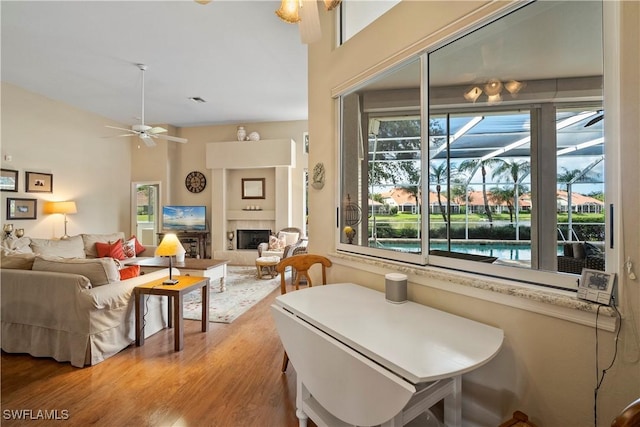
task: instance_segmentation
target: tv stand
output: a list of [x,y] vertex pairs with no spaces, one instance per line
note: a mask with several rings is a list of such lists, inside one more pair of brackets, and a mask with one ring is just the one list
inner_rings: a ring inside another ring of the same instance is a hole
[[[182,244],[186,252],[185,257],[188,258],[210,258],[207,252],[207,247],[210,231],[177,231],[174,232]],[[157,233],[158,241],[161,242],[165,234],[169,233],[169,231]]]

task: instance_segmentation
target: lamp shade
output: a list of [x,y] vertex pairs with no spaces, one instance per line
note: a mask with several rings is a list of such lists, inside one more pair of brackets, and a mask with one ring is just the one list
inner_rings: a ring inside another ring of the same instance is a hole
[[44,212],[50,214],[73,214],[77,213],[77,209],[75,201],[61,201],[59,202],[49,202],[45,203],[44,208]]
[[278,17],[284,21],[290,23],[296,23],[300,21],[299,10],[299,0],[282,0],[280,8],[275,12]]
[[170,233],[165,234],[161,242],[158,246],[155,252],[155,256],[172,256],[177,255],[182,252],[183,254],[185,251],[181,243],[176,234]]

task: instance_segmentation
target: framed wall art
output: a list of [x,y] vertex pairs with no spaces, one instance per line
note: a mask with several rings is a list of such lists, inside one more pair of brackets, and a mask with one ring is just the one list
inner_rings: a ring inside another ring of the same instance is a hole
[[615,280],[615,273],[609,273],[599,270],[583,269],[578,288],[577,296],[580,298],[602,304],[608,305],[610,302]]
[[19,174],[17,170],[4,169],[1,169],[0,182],[0,191],[18,192],[18,178]]
[[26,192],[53,193],[53,175],[51,174],[35,172],[25,172]]
[[7,220],[33,219],[37,219],[37,199],[7,198]]
[[242,178],[242,199],[265,199],[265,178]]

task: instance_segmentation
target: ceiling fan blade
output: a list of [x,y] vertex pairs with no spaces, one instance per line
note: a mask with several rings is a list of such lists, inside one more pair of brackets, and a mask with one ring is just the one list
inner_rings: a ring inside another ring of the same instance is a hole
[[138,134],[138,132],[134,130],[125,128],[117,127],[113,126],[105,125],[105,127],[113,129],[125,131],[129,132],[133,135]]
[[187,139],[183,138],[165,135],[161,135],[157,134],[152,136],[154,137],[152,138],[158,138],[167,140],[175,142],[183,143],[187,143],[188,141]]
[[131,133],[129,134],[124,134],[109,136],[104,136],[100,138],[114,138],[125,137],[129,137],[136,136],[135,134]]
[[155,127],[148,129],[146,132],[149,134],[155,134],[167,132],[167,130],[161,127]]

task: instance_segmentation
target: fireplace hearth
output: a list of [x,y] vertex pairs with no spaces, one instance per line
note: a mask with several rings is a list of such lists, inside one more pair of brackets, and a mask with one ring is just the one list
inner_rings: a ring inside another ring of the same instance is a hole
[[257,249],[259,244],[264,242],[268,242],[271,234],[271,230],[247,229],[242,230],[238,229],[236,233],[237,237],[237,249]]

